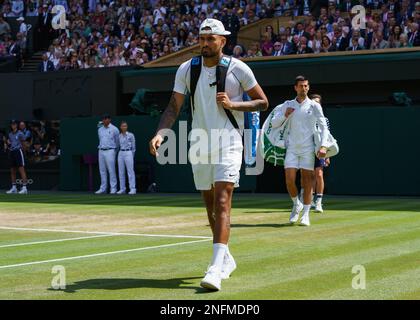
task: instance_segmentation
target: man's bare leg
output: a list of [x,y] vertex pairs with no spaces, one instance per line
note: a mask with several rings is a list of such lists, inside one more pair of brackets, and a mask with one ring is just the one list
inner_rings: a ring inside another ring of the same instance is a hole
[[[293,208],[291,212],[289,220],[292,224],[297,222],[299,218],[299,213],[303,210],[303,206],[301,202],[298,197],[298,190],[296,184],[296,180],[297,168],[286,168],[285,170],[286,184],[288,192],[293,202]],[[303,187],[304,189],[304,193],[308,192],[307,191],[304,183]],[[304,178],[302,175],[302,182]],[[307,189],[311,191],[311,188]]]
[[315,169],[315,175],[316,185],[316,189],[315,189],[317,194],[323,194],[324,188],[324,187],[323,168],[321,167]]
[[312,187],[314,171],[303,169],[301,170],[303,185],[304,190],[303,201],[304,205],[310,205],[312,198]]
[[323,169],[324,168],[320,167],[315,169],[316,191],[315,211],[318,212],[323,212],[322,203],[324,188],[324,180]]
[[230,182],[216,182],[215,185],[214,195],[215,211],[215,225],[214,232],[213,243],[221,243],[226,245],[228,243],[230,234],[230,217],[232,197],[234,188],[234,184]]
[[296,198],[298,195],[298,190],[296,186],[296,179],[297,169],[295,168],[286,168],[285,171],[286,184],[287,188],[289,194],[292,199]]
[[[209,221],[211,221],[209,213],[215,212],[215,216],[213,229],[213,254],[209,269],[201,283],[201,286],[208,289],[216,290],[220,290],[220,284],[222,279],[227,279],[236,267],[235,263],[229,252],[228,244],[230,233],[230,216],[232,197],[234,188],[234,184],[230,182],[216,182],[214,186],[214,193],[213,191],[214,203],[213,210],[211,210],[211,196],[210,192],[203,192],[203,197],[204,197],[209,217]],[[226,255],[230,259],[225,269],[224,268],[224,263]]]
[[25,187],[27,183],[27,177],[25,169],[22,165],[21,167],[18,168],[18,170],[22,179],[22,182]]
[[303,225],[308,226],[310,225],[309,216],[309,212],[311,207],[312,193],[312,188],[314,175],[314,171],[310,170],[302,169],[301,172],[304,185],[303,206],[303,212],[302,217],[300,223]]
[[11,181],[12,185],[16,185],[16,168],[14,167],[12,168],[11,169]]
[[214,187],[212,186],[211,190],[209,190],[201,191],[202,197],[204,201],[206,207],[209,224],[212,231],[212,235],[214,236],[215,216],[214,197]]

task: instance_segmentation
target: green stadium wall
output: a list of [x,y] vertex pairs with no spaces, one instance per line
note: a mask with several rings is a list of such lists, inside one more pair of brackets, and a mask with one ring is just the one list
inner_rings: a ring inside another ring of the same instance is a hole
[[[416,167],[419,162],[420,152],[417,143],[420,139],[419,121],[420,117],[420,107],[347,107],[326,109],[326,114],[330,121],[333,134],[339,142],[341,152],[334,158],[326,176],[327,193],[331,194],[350,195],[420,195],[420,188],[418,184],[420,174]],[[96,154],[98,141],[97,132],[98,116],[87,118],[73,118],[63,119],[61,125],[61,142],[62,152],[60,182],[60,190],[88,190],[88,167],[82,162],[83,154]],[[148,143],[155,130],[159,119],[148,116],[125,116],[113,118],[114,125],[125,119],[129,126],[129,130],[135,134],[137,143],[136,161],[149,163],[154,169],[156,181],[160,192],[195,192],[190,165],[160,165],[148,154]],[[285,192],[283,169],[266,165],[266,169],[260,177],[241,175],[241,188],[237,191],[248,192]],[[98,165],[93,165],[94,189],[99,187]],[[183,114],[179,120],[185,120],[187,116]],[[173,127],[178,129],[178,123]]]

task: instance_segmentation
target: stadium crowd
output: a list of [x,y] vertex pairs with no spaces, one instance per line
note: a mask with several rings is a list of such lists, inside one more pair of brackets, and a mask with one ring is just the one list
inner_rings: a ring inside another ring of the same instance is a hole
[[[282,55],[368,49],[398,48],[420,45],[420,35],[418,31],[420,20],[420,3],[411,0],[206,0],[26,0],[0,0],[0,57],[21,56],[21,52],[25,50],[28,29],[23,16],[38,16],[38,23],[34,35],[35,50],[45,50],[39,71],[97,68],[109,66],[141,65],[198,43],[198,26],[207,17],[219,18],[232,33],[225,52],[238,57],[278,56]],[[268,26],[260,42],[256,41],[248,48],[236,43],[240,27],[267,17],[286,16],[291,17],[290,24],[275,31],[272,26]],[[362,4],[366,9],[366,28],[359,30],[352,28],[351,16],[344,18],[342,13],[349,12],[353,6]],[[66,10],[67,28],[62,30],[53,30],[51,9],[55,5],[63,5]],[[15,35],[11,35],[10,26],[4,18],[19,18],[19,30]],[[291,19],[296,16],[305,16],[304,19]]]
[[[31,162],[42,162],[56,159],[60,156],[59,135],[59,121],[32,121],[30,122],[20,121],[18,128],[25,136],[25,140],[22,145],[22,150],[26,158]],[[8,130],[0,130],[0,135],[2,142],[1,148],[3,152],[7,152],[8,146]]]
[[[290,26],[281,27],[276,35],[272,26],[267,26],[260,42],[253,43],[247,50],[238,44],[234,49],[234,56],[241,57],[276,56],[295,54],[316,53],[340,51],[354,51],[368,49],[375,49],[398,48],[420,46],[420,33],[418,32],[420,20],[420,3],[408,0],[373,0],[362,0],[358,1],[346,0],[329,0],[328,5],[320,8],[319,15],[310,14],[309,7],[303,10],[305,17],[301,20],[290,21]],[[350,8],[359,4],[366,7],[365,28],[354,28],[352,21],[353,15]],[[278,15],[291,14],[280,5]]]

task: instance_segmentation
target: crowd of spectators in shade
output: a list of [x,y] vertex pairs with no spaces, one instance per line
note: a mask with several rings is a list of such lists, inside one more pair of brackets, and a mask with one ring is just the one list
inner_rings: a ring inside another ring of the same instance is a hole
[[[41,162],[55,160],[60,156],[59,135],[59,121],[20,121],[18,128],[25,136],[25,140],[22,145],[24,154],[26,159],[31,162]],[[2,140],[1,148],[3,153],[7,152],[8,144],[7,140],[9,130],[0,130],[1,141]]]
[[[35,50],[45,50],[39,71],[97,68],[113,66],[141,65],[198,43],[199,24],[207,17],[220,19],[231,33],[225,52],[239,58],[250,57],[343,51],[353,51],[367,49],[400,48],[420,45],[420,36],[418,31],[420,20],[420,3],[412,0],[198,0],[6,0],[0,0],[0,12],[5,18],[0,18],[0,57],[15,54],[26,47],[27,27],[23,16],[37,16],[38,22],[33,30]],[[247,48],[237,43],[237,36],[241,27],[264,18],[281,16],[290,17],[289,24],[276,30],[268,25],[260,40],[253,43]],[[54,5],[63,5],[66,10],[67,28],[62,30],[54,30],[51,23],[52,17],[51,10]],[[366,9],[366,27],[359,30],[352,27],[351,16],[342,13],[349,13],[354,5],[363,5]],[[19,30],[15,35],[11,35],[5,19],[17,17],[21,20]]]

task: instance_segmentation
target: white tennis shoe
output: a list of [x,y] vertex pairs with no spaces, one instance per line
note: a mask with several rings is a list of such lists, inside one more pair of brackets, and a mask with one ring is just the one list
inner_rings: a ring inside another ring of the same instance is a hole
[[310,226],[309,213],[310,212],[304,212],[302,216],[300,221],[300,225],[306,226]]
[[323,208],[322,203],[321,201],[317,201],[315,205],[315,212],[322,213],[323,213]]
[[124,190],[119,190],[117,193],[118,195],[125,194],[126,191]]
[[236,263],[232,255],[228,252],[227,252],[224,257],[223,266],[222,265],[221,275],[221,279],[223,280],[228,279],[233,272],[237,267]]
[[298,221],[300,212],[303,210],[303,204],[300,202],[296,203],[298,204],[294,204],[291,214],[289,219],[290,223],[296,223]]
[[203,279],[200,284],[200,286],[209,290],[213,290],[217,291],[221,290],[221,273],[220,269],[216,266],[215,267],[214,265],[209,267]]
[[6,194],[14,194],[18,193],[18,191],[16,187],[17,186],[13,186],[10,190],[6,191]]
[[128,194],[131,195],[135,195],[136,193],[136,189],[131,189]]
[[95,194],[104,194],[107,192],[104,190],[100,189],[96,191]]
[[20,194],[28,194],[28,190],[27,190],[26,186],[21,187],[23,188],[17,193]]

